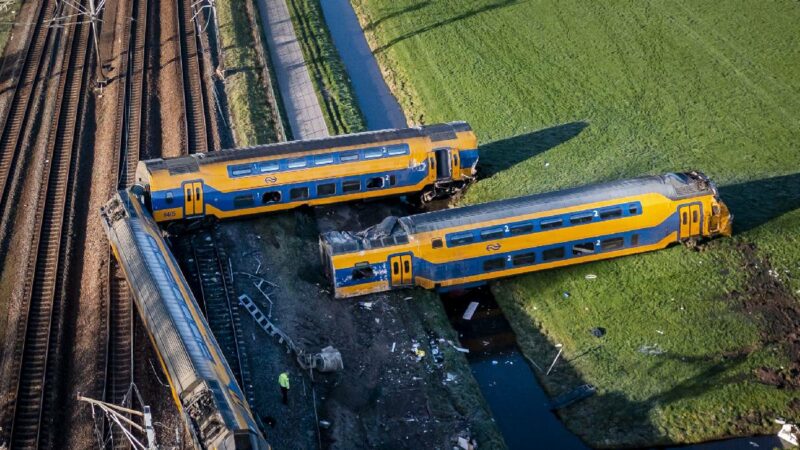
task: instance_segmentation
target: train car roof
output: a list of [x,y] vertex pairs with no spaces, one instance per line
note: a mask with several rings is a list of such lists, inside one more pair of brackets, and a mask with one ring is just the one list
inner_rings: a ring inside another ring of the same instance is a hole
[[664,175],[643,177],[595,184],[474,205],[414,215],[399,218],[391,217],[377,225],[356,233],[335,231],[323,234],[323,240],[327,242],[335,253],[343,253],[407,242],[407,235],[510,218],[617,198],[629,197],[651,193],[658,193],[674,200],[716,192],[713,184],[701,173],[668,173]]
[[696,179],[685,173],[669,173],[664,175],[642,177],[596,184],[468,206],[408,216],[400,220],[410,232],[417,233],[514,217],[601,201],[616,198],[628,197],[650,193],[659,193],[673,200],[694,196],[711,190],[709,183],[700,179]]
[[320,150],[336,147],[345,147],[420,137],[429,137],[432,142],[455,139],[457,132],[472,131],[470,125],[462,121],[409,128],[380,130],[308,140],[286,142],[239,148],[166,159],[156,159],[143,161],[150,170],[168,169],[170,174],[198,172],[200,165],[212,164],[221,162],[284,155],[296,153]]

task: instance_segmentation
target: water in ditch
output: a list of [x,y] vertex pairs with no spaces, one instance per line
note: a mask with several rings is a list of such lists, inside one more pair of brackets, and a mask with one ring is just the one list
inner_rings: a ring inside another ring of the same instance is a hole
[[355,92],[359,108],[364,116],[369,130],[406,127],[406,118],[400,106],[388,87],[364,36],[360,24],[349,0],[322,0],[321,4],[324,16],[334,43],[349,75]]

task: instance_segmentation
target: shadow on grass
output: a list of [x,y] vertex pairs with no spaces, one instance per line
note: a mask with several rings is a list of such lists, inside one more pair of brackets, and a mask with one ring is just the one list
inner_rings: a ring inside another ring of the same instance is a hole
[[[384,45],[375,49],[373,53],[380,53],[401,42],[440,27],[444,26],[487,12],[513,5],[520,2],[518,0],[503,0],[496,2],[476,8],[471,9],[447,19],[430,24],[392,39]],[[394,14],[397,15],[410,11],[401,11]],[[425,4],[420,4],[419,9],[425,6]],[[413,10],[413,6],[409,8],[409,10]]]
[[576,121],[547,128],[481,145],[479,149],[478,178],[486,178],[570,140],[580,134],[589,124],[584,121]]
[[401,16],[405,14],[423,9],[433,3],[429,0],[414,4],[390,13],[368,24],[364,27],[364,31],[370,31],[374,29],[382,23],[388,20]]
[[720,187],[720,196],[734,215],[734,232],[739,233],[748,231],[788,212],[800,208],[800,173],[751,181]]

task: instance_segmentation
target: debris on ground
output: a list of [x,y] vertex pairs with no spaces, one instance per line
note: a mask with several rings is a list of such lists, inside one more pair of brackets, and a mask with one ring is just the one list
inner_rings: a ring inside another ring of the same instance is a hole
[[606,333],[606,329],[602,327],[595,327],[590,330],[590,332],[594,337],[599,338],[603,337]]
[[[448,340],[447,342],[457,351],[463,353],[469,353],[469,349],[461,347],[455,344],[452,340]],[[488,341],[484,341],[484,346],[488,345]]]
[[667,352],[661,348],[657,343],[653,345],[642,345],[638,350],[640,353],[648,355],[660,355]]
[[568,298],[572,295],[568,292],[566,291],[565,292],[564,291],[562,295],[564,298]]
[[586,280],[595,280],[597,277],[597,275],[593,274],[587,274],[585,277]]
[[780,439],[788,443],[793,446],[797,446],[800,445],[800,428],[794,424],[788,423],[782,420],[776,420],[776,423],[783,425],[777,435]]
[[463,320],[471,320],[479,305],[479,303],[477,302],[471,302],[468,306],[467,308],[462,316]]
[[596,393],[596,387],[590,384],[585,384],[579,386],[568,392],[557,397],[550,402],[550,409],[555,410],[563,408],[590,397]]

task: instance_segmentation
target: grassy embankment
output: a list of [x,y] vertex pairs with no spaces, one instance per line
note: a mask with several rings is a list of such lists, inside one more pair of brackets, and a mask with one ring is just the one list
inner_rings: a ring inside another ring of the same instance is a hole
[[295,30],[298,38],[326,120],[331,135],[359,132],[365,130],[365,123],[360,111],[345,68],[334,45],[326,25],[319,0],[287,0]]
[[271,79],[264,79],[263,70],[256,53],[255,46],[261,44],[260,40],[255,42],[253,28],[256,27],[260,39],[260,25],[248,16],[248,7],[254,11],[253,5],[248,5],[249,0],[220,0],[216,3],[219,25],[220,40],[223,48],[223,62],[226,70],[225,89],[237,146],[245,146],[278,141],[277,125],[280,121],[280,115],[271,93],[272,87]]
[[[790,337],[775,335],[776,326],[759,313],[747,314],[742,305],[761,295],[767,304],[782,296],[796,307],[800,291],[800,126],[800,36],[796,32],[800,11],[791,0],[766,3],[670,2],[487,1],[353,0],[369,39],[399,101],[412,121],[469,120],[481,139],[481,179],[464,200],[473,203],[618,178],[686,169],[702,169],[722,186],[722,195],[736,215],[734,239],[712,242],[703,253],[676,247],[660,252],[529,275],[497,283],[493,289],[517,333],[524,352],[535,361],[549,362],[555,354],[553,343],[564,343],[566,362],[542,381],[554,396],[583,381],[598,385],[600,395],[561,412],[569,427],[593,445],[612,446],[691,442],[742,434],[775,432],[774,417],[800,418],[798,392],[760,384],[754,375],[761,366],[779,371],[797,357],[785,348]],[[774,287],[751,287],[763,281],[766,267],[774,269]],[[598,340],[587,332],[598,325],[609,332]],[[757,263],[748,265],[747,244],[754,244]],[[598,276],[593,282],[583,278],[589,272]]]

